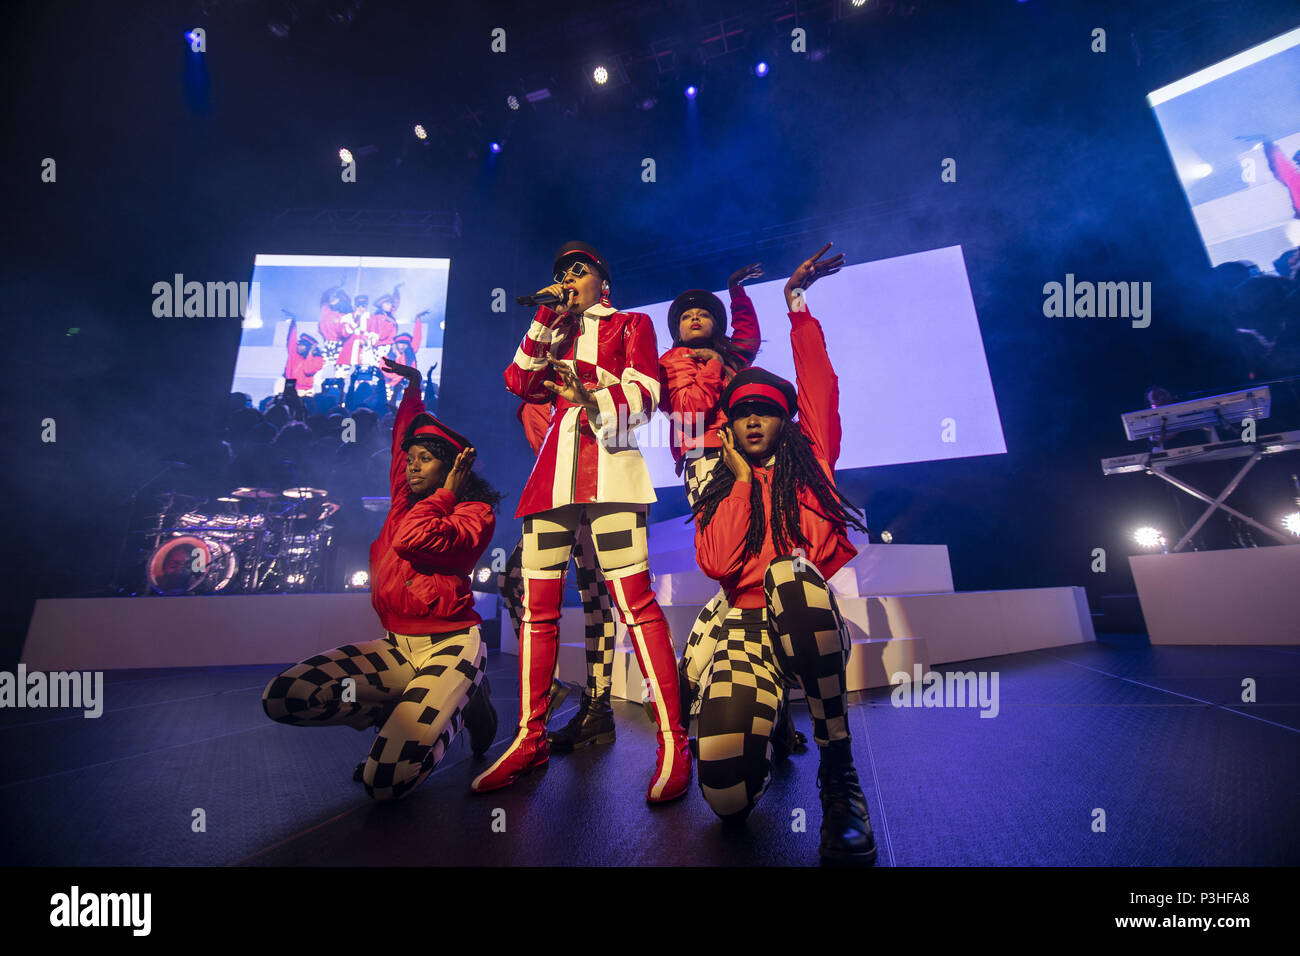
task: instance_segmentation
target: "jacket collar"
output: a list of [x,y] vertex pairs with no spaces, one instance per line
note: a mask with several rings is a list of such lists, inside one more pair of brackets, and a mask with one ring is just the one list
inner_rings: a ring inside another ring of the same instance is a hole
[[611,306],[606,306],[598,302],[586,310],[584,316],[591,316],[600,319],[605,319],[619,311]]

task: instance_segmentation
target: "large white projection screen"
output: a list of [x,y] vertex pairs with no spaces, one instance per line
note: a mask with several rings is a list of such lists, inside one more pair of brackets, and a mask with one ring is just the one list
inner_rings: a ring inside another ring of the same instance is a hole
[[[820,279],[808,292],[807,306],[823,327],[830,357],[839,379],[843,441],[838,470],[1003,453],[1007,452],[961,249],[956,246],[845,267],[837,274]],[[783,293],[785,278],[745,286],[754,303],[761,329],[762,345],[754,364],[795,381],[789,335],[790,323]],[[666,439],[668,421],[658,415],[636,433],[656,487],[680,486]],[[628,309],[650,315],[663,353],[670,343],[666,322],[670,301]],[[715,293],[729,307],[730,297],[724,288]]]

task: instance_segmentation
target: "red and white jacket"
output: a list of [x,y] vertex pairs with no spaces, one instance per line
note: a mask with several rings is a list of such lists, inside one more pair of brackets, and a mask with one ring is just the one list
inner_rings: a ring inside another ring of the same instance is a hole
[[296,320],[291,320],[286,341],[287,355],[284,375],[285,379],[296,379],[296,391],[301,395],[310,394],[314,388],[314,376],[325,364],[318,348],[313,347],[306,357],[297,353],[298,337],[296,330]]
[[[767,566],[778,555],[772,540],[771,467],[752,466],[753,480],[759,482],[767,521],[766,536],[761,554],[745,560],[745,544],[751,517],[751,482],[736,481],[729,496],[720,503],[707,528],[696,527],[697,562],[704,572],[722,585],[732,608],[756,608],[766,605],[763,582]],[[834,482],[834,467],[840,452],[841,426],[838,408],[838,380],[828,356],[820,323],[806,311],[789,312],[798,398],[798,425],[811,444],[816,460],[829,480]],[[810,545],[803,556],[828,579],[858,553],[847,537],[846,527],[825,517],[815,496],[806,488],[799,489],[800,529]]]
[[[643,313],[621,312],[599,303],[581,315],[564,318],[542,305],[504,375],[507,389],[527,402],[537,404],[555,402],[542,448],[522,494],[516,517],[523,517],[574,503],[652,503],[656,498],[646,464],[631,437],[632,429],[649,421],[659,401],[660,391],[655,333],[650,318]],[[598,411],[593,422],[582,408],[554,395],[542,383],[560,380],[545,360],[548,353],[570,366],[598,401]]]
[[372,603],[385,629],[404,636],[449,633],[482,623],[475,611],[469,576],[490,542],[495,528],[495,514],[485,502],[459,501],[453,493],[441,488],[417,501],[412,495],[405,477],[407,455],[400,446],[408,424],[425,409],[418,388],[407,387],[394,420],[390,475],[391,505],[380,534],[370,547],[370,574]]
[[[691,355],[692,347],[683,345],[669,349],[660,358],[661,396],[660,407],[671,423],[670,448],[680,476],[686,454],[696,448],[715,449],[722,447],[718,432],[728,419],[719,404],[721,393],[736,371],[720,360],[703,361]],[[752,363],[760,345],[760,329],[752,302],[742,286],[731,289],[731,343],[734,351],[744,359],[746,366]]]

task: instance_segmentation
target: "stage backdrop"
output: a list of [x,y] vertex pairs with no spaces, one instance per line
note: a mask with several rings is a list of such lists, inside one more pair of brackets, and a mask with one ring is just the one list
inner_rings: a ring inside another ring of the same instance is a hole
[[[808,291],[808,308],[824,328],[828,350],[839,379],[843,440],[838,470],[1002,453],[1007,451],[961,248],[955,246],[846,267],[837,274],[820,280]],[[794,381],[784,278],[745,286],[756,307],[763,343],[754,364]],[[659,414],[637,434],[656,487],[680,486],[666,440],[667,420]],[[652,317],[661,352],[669,345],[667,318],[670,301],[629,308]],[[715,292],[729,306],[726,289]]]

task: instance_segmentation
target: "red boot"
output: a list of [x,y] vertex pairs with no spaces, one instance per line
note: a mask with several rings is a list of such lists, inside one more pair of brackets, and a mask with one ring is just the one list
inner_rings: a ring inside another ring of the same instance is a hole
[[686,793],[689,786],[692,757],[686,732],[681,724],[676,662],[668,626],[651,587],[648,570],[608,581],[630,635],[642,673],[651,683],[658,734],[657,768],[647,790],[646,800],[652,803],[663,803],[678,799]]
[[549,757],[545,723],[558,647],[558,618],[564,591],[564,579],[525,578],[519,649],[520,714],[518,732],[504,753],[491,767],[472,782],[471,787],[475,792],[486,792],[510,786],[521,776],[545,764]]

